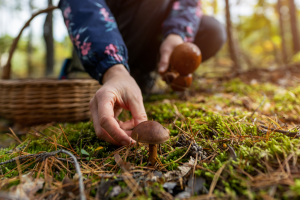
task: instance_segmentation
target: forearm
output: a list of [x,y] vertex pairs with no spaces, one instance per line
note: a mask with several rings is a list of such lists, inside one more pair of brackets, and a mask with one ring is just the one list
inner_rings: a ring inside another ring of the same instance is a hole
[[117,64],[121,64],[129,70],[128,63],[127,65],[128,56],[127,49],[120,33],[114,18],[104,0],[95,1],[93,0],[61,0],[59,6],[62,10],[66,26],[75,49],[86,71],[95,79],[102,83],[103,76],[108,69]]
[[187,42],[191,42],[193,41],[198,30],[202,14],[201,6],[201,2],[198,0],[179,0],[175,2],[174,2],[172,10],[169,16],[166,20],[163,25],[163,32],[165,37],[171,33],[176,34],[181,36],[183,40]]

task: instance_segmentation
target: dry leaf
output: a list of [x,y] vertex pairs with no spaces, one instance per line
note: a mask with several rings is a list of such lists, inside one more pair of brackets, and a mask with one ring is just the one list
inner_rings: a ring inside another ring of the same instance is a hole
[[122,188],[118,185],[116,187],[115,185],[112,189],[111,193],[109,195],[110,198],[115,198],[116,197],[122,192]]
[[167,182],[183,177],[187,176],[189,173],[192,167],[190,166],[193,166],[195,162],[195,159],[192,157],[190,157],[190,159],[188,163],[183,164],[183,165],[178,167],[179,169],[180,170],[176,170],[170,171],[164,174],[164,177],[166,181]]
[[29,173],[22,176],[22,179],[20,184],[16,186],[13,186],[10,190],[10,194],[19,198],[20,199],[27,200],[34,199],[34,196],[37,191],[42,188],[43,188],[44,180],[40,178],[39,179],[35,179],[32,177],[32,173]]
[[77,189],[78,191],[78,183],[77,185],[74,181],[70,180],[67,176],[63,179],[62,184],[63,184],[62,188],[63,188],[65,192],[73,192]]
[[123,172],[130,171],[131,169],[131,164],[128,162],[124,162],[120,156],[119,154],[114,154],[115,160],[116,162],[120,167],[122,171]]

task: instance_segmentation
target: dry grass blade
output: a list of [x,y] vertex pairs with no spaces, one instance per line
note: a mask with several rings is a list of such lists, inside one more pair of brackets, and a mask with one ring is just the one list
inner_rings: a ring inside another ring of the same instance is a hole
[[119,154],[115,154],[114,157],[116,162],[120,167],[123,172],[127,172],[131,170],[131,164],[128,162],[124,162]]
[[135,196],[140,196],[141,194],[138,189],[139,185],[136,183],[135,179],[133,179],[131,174],[127,172],[126,171],[123,175],[123,179],[124,181],[130,189],[132,192],[132,193],[131,195],[128,196],[132,196],[132,195],[133,194],[137,195]]
[[8,129],[12,132],[12,133],[15,139],[21,144],[22,144],[22,142],[17,136],[11,128]]
[[[296,200],[299,195],[294,193],[297,183],[296,179],[300,179],[299,170],[300,162],[298,158],[300,149],[299,138],[289,138],[284,135],[297,137],[299,128],[298,121],[289,122],[282,119],[286,117],[279,109],[280,105],[273,101],[272,95],[268,93],[268,101],[276,109],[268,110],[264,107],[263,111],[254,113],[253,120],[249,118],[262,99],[261,95],[247,94],[253,104],[246,109],[242,104],[238,87],[235,82],[232,91],[227,96],[221,92],[217,95],[205,94],[205,101],[200,104],[194,103],[192,97],[188,103],[173,100],[169,104],[157,102],[157,106],[146,108],[149,119],[157,120],[170,130],[171,139],[159,147],[159,154],[156,159],[157,163],[155,166],[147,166],[147,159],[149,155],[148,147],[137,140],[136,146],[114,147],[102,141],[98,141],[91,122],[85,122],[78,124],[67,124],[63,126],[51,127],[39,126],[34,134],[31,145],[27,145],[27,153],[18,149],[28,143],[27,139],[15,149],[22,154],[19,158],[21,166],[10,158],[18,156],[16,151],[4,152],[0,156],[1,161],[0,166],[6,160],[4,171],[6,178],[14,174],[14,178],[9,178],[0,184],[0,187],[6,189],[7,185],[21,179],[17,176],[18,170],[25,174],[29,171],[45,181],[43,192],[35,195],[36,199],[64,199],[81,198],[82,194],[86,195],[85,199],[93,199],[97,193],[96,199],[114,198],[137,199],[144,197],[152,199],[172,200],[179,190],[184,194],[208,194],[191,199],[222,199],[228,199],[236,194],[242,199],[256,199],[251,195],[256,193],[259,198],[275,198],[282,199],[283,194],[292,194]],[[86,157],[82,158],[79,162],[60,153],[48,157],[50,152],[42,152],[61,148],[69,150],[78,160],[77,153],[82,149],[86,150]],[[61,180],[65,177],[75,176],[75,182],[76,190],[69,194],[63,193],[63,187],[68,185],[62,184]],[[35,158],[33,165],[29,166],[23,162]],[[287,117],[291,117],[299,110],[296,106]],[[19,143],[13,133],[9,133],[11,137]],[[216,104],[221,107],[222,111],[216,111]],[[190,157],[194,162],[185,163]],[[79,183],[81,191],[86,193],[79,194]],[[103,195],[98,194],[99,190],[103,190]],[[48,146],[39,148],[40,144]],[[227,160],[231,157],[236,161]],[[255,100],[257,95],[261,100]],[[82,173],[77,177],[76,172]],[[232,193],[227,191],[229,186]],[[299,95],[294,91],[296,98]],[[15,167],[14,171],[7,172]],[[83,183],[83,174],[86,179]],[[284,108],[285,103],[280,106]],[[231,183],[236,183],[233,187]]]
[[226,166],[228,163],[228,162],[224,163],[223,165],[216,173],[211,184],[210,189],[208,195],[208,197],[211,197],[212,195],[218,180],[223,170]]
[[[190,149],[192,145],[192,142],[191,142],[187,150],[184,155],[179,158],[171,163],[175,163],[182,159],[182,158],[186,156]],[[160,169],[161,170],[170,165],[170,163],[168,164],[163,165]]]
[[69,141],[61,126],[59,125],[63,134],[69,145],[72,150],[72,152],[73,152],[78,156],[79,156],[76,152],[76,150],[75,152]]

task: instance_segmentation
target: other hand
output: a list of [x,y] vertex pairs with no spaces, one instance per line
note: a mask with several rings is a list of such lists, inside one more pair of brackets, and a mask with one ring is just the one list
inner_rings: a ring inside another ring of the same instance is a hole
[[160,61],[158,65],[158,72],[162,75],[167,71],[169,67],[169,63],[170,57],[175,47],[183,43],[184,43],[182,37],[176,34],[171,34],[167,36],[163,42],[160,47]]
[[[141,91],[134,79],[130,75],[123,65],[116,65],[107,70],[103,78],[103,85],[96,93],[90,102],[90,108],[92,115],[95,131],[98,138],[115,145],[124,146],[129,144],[132,140],[130,137],[133,128],[139,123],[147,120],[147,117],[143,103]],[[122,108],[130,111],[133,117],[131,120],[124,122],[118,120],[118,115],[122,112]]]

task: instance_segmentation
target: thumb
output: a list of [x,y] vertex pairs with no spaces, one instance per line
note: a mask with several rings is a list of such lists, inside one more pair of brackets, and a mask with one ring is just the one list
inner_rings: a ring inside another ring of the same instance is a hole
[[170,60],[171,51],[165,51],[161,53],[161,56],[160,61],[158,67],[158,71],[160,74],[164,74],[168,69],[169,65],[169,58]]

